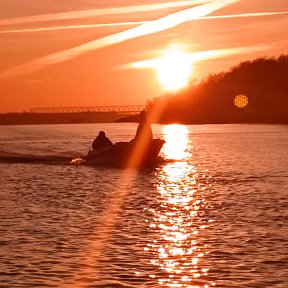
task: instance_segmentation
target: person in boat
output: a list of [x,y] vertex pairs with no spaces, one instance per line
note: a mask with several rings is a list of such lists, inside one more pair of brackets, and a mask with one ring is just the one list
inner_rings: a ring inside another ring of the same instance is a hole
[[110,139],[106,136],[104,131],[100,131],[98,135],[95,139],[92,144],[92,147],[94,151],[97,150],[109,148],[113,146],[113,144]]
[[140,113],[140,117],[139,122],[136,133],[135,137],[130,141],[133,142],[138,141],[139,139],[151,142],[153,138],[153,135],[150,122],[144,109]]

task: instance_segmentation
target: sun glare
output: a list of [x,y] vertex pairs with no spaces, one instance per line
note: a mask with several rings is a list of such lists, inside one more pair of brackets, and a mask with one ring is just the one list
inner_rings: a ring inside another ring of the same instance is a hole
[[165,51],[163,56],[158,59],[158,63],[156,67],[157,76],[162,86],[168,91],[175,91],[185,87],[188,83],[192,72],[191,65],[191,61],[189,61],[189,54],[182,50],[178,49],[174,49],[170,49]]

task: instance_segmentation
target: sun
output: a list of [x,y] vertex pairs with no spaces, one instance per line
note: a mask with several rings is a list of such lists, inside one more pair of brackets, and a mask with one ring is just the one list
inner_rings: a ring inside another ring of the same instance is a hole
[[159,80],[164,89],[168,91],[176,91],[185,87],[189,82],[190,76],[191,78],[192,68],[191,61],[189,60],[190,56],[188,53],[180,49],[172,48],[165,51],[162,57],[158,59],[157,64],[155,68]]

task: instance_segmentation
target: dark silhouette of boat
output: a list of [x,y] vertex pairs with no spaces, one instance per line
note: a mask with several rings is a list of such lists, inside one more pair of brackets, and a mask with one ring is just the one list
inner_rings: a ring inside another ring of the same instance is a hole
[[145,167],[152,167],[162,162],[163,162],[163,158],[159,156],[160,151],[165,141],[161,139],[154,139],[145,145],[138,145],[136,141],[125,142],[121,142],[115,143],[112,147],[106,148],[99,150],[93,150],[89,151],[87,155],[72,160],[71,163],[74,164],[80,164],[100,166],[106,166],[119,167],[123,168],[130,167],[138,168]]

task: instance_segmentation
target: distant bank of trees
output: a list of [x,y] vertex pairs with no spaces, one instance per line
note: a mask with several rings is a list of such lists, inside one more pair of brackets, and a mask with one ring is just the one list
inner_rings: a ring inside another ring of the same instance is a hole
[[[150,102],[148,106],[155,107],[160,106],[162,111],[159,122],[170,123],[202,124],[207,123],[271,123],[288,124],[288,55],[282,55],[277,58],[259,58],[252,61],[245,61],[234,67],[230,71],[211,75],[198,84],[192,84],[186,89],[178,93],[157,98]],[[237,103],[236,99],[240,99],[243,103]],[[236,98],[235,97],[239,95],[246,95]]]

